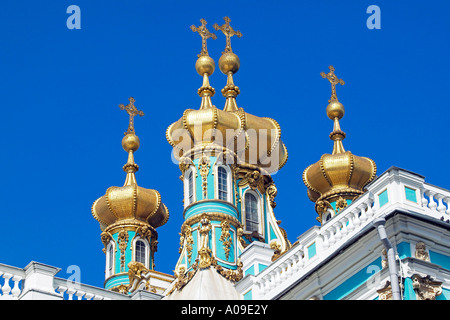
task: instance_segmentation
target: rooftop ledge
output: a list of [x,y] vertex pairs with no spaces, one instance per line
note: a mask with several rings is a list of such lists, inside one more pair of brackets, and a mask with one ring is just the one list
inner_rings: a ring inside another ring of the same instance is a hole
[[338,214],[321,226],[314,226],[298,237],[297,241],[294,246],[269,266],[257,275],[248,277],[236,285],[237,290],[243,294],[251,288],[253,299],[271,299],[277,296],[281,291],[300,279],[341,249],[343,245],[353,238],[373,228],[372,222],[377,218],[385,217],[394,211],[400,211],[425,217],[450,227],[450,191],[425,182],[424,176],[393,166],[367,185],[366,192]]

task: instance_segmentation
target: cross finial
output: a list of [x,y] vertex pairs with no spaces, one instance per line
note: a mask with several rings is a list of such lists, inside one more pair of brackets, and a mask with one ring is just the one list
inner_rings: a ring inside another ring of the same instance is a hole
[[217,30],[221,30],[224,34],[226,37],[226,45],[224,53],[232,52],[231,43],[230,38],[235,35],[238,37],[242,37],[242,33],[240,31],[236,31],[229,25],[230,21],[229,17],[224,17],[225,24],[221,25],[220,27],[217,23],[213,25],[214,29]]
[[330,72],[327,74],[324,73],[326,72],[321,72],[320,75],[324,78],[328,79],[331,84],[332,90],[332,92],[330,100],[327,102],[338,101],[336,93],[336,85],[339,84],[344,85],[345,83],[342,79],[338,79],[338,78],[334,73],[335,69],[333,66],[329,66]]
[[128,105],[119,104],[119,108],[122,110],[126,110],[129,115],[129,126],[127,132],[123,133],[126,135],[129,134],[133,134],[135,133],[134,126],[134,118],[136,115],[143,116],[145,116],[144,115],[143,111],[137,109],[134,105],[135,99],[132,97],[130,97],[129,100],[130,101]]
[[207,40],[208,38],[217,39],[217,36],[213,33],[209,32],[209,31],[206,27],[207,22],[202,18],[203,19],[200,19],[201,24],[199,27],[195,27],[195,25],[191,25],[190,27],[193,32],[198,32],[199,34],[202,38],[202,48],[201,52],[198,56],[198,57],[203,56],[208,56],[207,45]]

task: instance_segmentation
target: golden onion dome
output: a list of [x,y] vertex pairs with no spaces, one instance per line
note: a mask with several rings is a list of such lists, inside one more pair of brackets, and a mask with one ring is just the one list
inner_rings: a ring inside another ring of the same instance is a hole
[[99,221],[102,231],[109,226],[125,224],[132,222],[143,222],[155,228],[163,225],[168,221],[169,215],[167,207],[162,203],[160,193],[156,190],[143,188],[137,185],[135,173],[139,169],[138,165],[134,162],[134,152],[138,150],[140,143],[139,138],[135,135],[134,130],[132,117],[137,114],[137,109],[133,106],[134,99],[130,98],[130,104],[122,108],[126,108],[130,115],[130,125],[128,130],[122,140],[122,147],[128,154],[128,162],[123,166],[123,170],[127,173],[125,182],[122,187],[118,187],[114,186],[107,189],[105,194],[94,202],[92,208],[92,214],[97,221]]
[[216,91],[209,84],[209,77],[215,69],[213,59],[209,57],[206,48],[206,39],[210,37],[215,39],[212,34],[207,31],[205,26],[206,22],[202,19],[202,27],[191,26],[191,30],[199,32],[203,40],[202,50],[196,63],[196,70],[203,78],[203,84],[198,93],[202,100],[199,110],[189,109],[185,110],[181,118],[170,125],[166,131],[166,138],[174,149],[174,157],[179,160],[195,147],[211,144],[233,151],[241,162],[251,164],[265,169],[270,173],[278,170],[286,163],[288,155],[287,150],[281,139],[281,129],[279,125],[274,119],[252,115],[237,107],[236,98],[241,90],[234,84],[233,75],[240,69],[240,61],[238,56],[232,52],[229,38],[233,35],[241,36],[240,31],[234,31],[229,25],[229,19],[225,18],[226,25],[220,27],[216,24],[213,28],[223,31],[227,37],[227,46],[219,61],[219,68],[227,77],[227,84],[221,91],[226,100],[224,110],[217,109],[210,100]]
[[327,75],[321,77],[328,78],[332,84],[332,96],[327,107],[327,116],[334,121],[334,128],[330,135],[330,139],[334,141],[333,150],[331,154],[323,154],[319,161],[307,167],[303,173],[303,180],[308,189],[308,198],[315,203],[316,212],[320,214],[328,208],[332,208],[336,211],[337,206],[332,204],[339,200],[353,201],[357,197],[364,193],[364,187],[376,177],[376,165],[374,161],[366,157],[356,156],[349,151],[345,151],[342,141],[345,137],[345,133],[341,130],[339,121],[344,115],[345,111],[343,106],[337,99],[335,88],[336,83],[345,84],[342,80],[337,79],[334,74],[334,68],[330,66],[331,72]]

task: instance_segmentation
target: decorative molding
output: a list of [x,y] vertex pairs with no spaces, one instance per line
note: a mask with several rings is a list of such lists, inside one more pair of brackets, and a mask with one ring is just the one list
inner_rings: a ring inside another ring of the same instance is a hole
[[442,282],[432,280],[429,275],[422,277],[418,274],[414,274],[411,278],[413,282],[413,288],[416,293],[417,300],[436,300],[436,296],[440,295],[442,292]]
[[226,260],[228,260],[230,251],[230,248],[232,244],[232,240],[231,235],[229,231],[230,229],[230,225],[228,221],[227,220],[223,220],[225,221],[222,221],[221,226],[222,232],[219,241],[223,242],[223,246],[225,253]]

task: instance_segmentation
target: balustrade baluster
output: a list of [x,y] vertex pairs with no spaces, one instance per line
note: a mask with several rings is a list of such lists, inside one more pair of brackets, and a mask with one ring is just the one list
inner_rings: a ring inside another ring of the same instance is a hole
[[3,276],[4,280],[5,278],[4,284],[2,288],[3,295],[9,295],[11,290],[11,288],[9,284],[9,280],[13,277],[13,275],[9,273],[4,273]]
[[16,298],[20,295],[21,291],[21,289],[19,287],[19,283],[22,279],[22,277],[15,275],[17,276],[13,276],[12,279],[14,283],[14,284],[13,288],[11,292],[12,296]]

